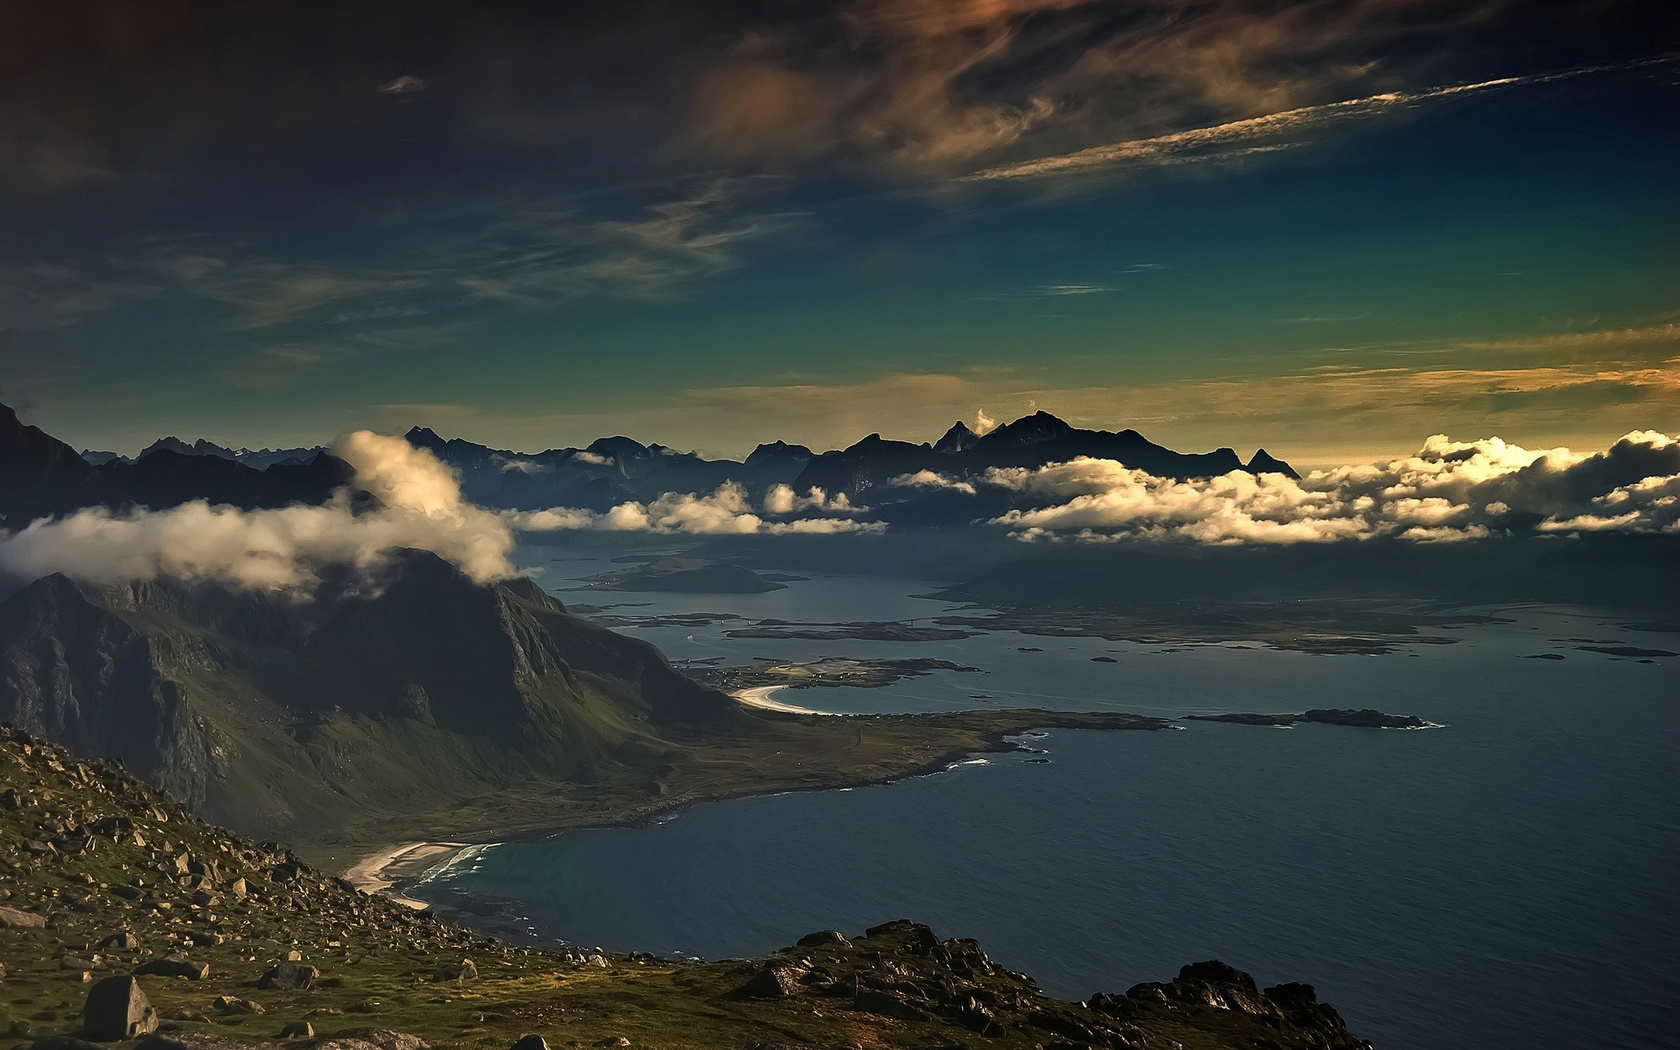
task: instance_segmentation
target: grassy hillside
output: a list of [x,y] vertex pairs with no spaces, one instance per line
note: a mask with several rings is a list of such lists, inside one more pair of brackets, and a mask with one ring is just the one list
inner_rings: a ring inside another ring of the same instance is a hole
[[853,785],[927,771],[974,752],[1006,747],[1004,736],[1030,728],[1156,729],[1161,721],[1124,715],[1014,711],[840,719],[794,716],[748,708],[675,672],[655,647],[579,619],[529,582],[477,586],[431,555],[415,555],[376,591],[329,585],[308,601],[159,581],[100,592],[49,576],[0,605],[0,719],[66,744],[80,754],[115,757],[209,818],[251,834],[285,839],[319,862],[346,865],[375,844],[438,837],[479,841],[521,831],[629,820],[702,799],[780,790]]
[[891,922],[853,940],[821,935],[764,959],[704,963],[506,944],[366,894],[301,862],[280,847],[238,837],[206,823],[109,761],[78,761],[67,750],[0,728],[0,1031],[42,1050],[78,1050],[58,1040],[82,1030],[84,1001],[101,980],[134,974],[174,1049],[282,1042],[294,1050],[346,1050],[345,1039],[388,1050],[431,1044],[474,1050],[504,1050],[524,1035],[541,1035],[550,1046],[893,1048],[903,1047],[1072,1048],[1347,1050],[1363,1046],[1304,985],[1284,985],[1261,993],[1247,976],[1213,962],[1186,967],[1175,981],[1073,1004],[1041,995],[1030,978],[996,966],[973,941],[943,941],[913,922]]

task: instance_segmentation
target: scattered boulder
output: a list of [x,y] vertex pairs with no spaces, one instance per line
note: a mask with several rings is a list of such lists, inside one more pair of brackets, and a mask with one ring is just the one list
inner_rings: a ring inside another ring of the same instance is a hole
[[188,1007],[182,1007],[163,1012],[161,1016],[166,1020],[181,1022],[203,1022],[209,1019],[202,1011]]
[[312,1050],[426,1050],[429,1044],[412,1034],[382,1029],[361,1028],[335,1032],[315,1043]]
[[99,946],[104,949],[135,950],[141,946],[139,939],[135,934],[129,931],[119,931],[103,939]]
[[798,994],[800,971],[793,966],[771,960],[758,970],[748,981],[737,990],[737,995],[747,998],[769,999],[784,998]]
[[320,977],[319,971],[316,967],[288,959],[272,966],[258,979],[257,987],[266,990],[289,991],[309,990]]
[[906,919],[900,919],[868,928],[864,933],[865,938],[900,936],[906,937],[909,949],[919,954],[926,954],[940,943],[937,937],[928,926]]
[[214,1000],[212,1005],[218,1012],[226,1014],[260,1014],[266,1012],[262,1005],[253,1001],[229,995],[223,995]]
[[47,920],[43,916],[33,913],[7,907],[0,906],[0,928],[10,927],[21,928],[45,928]]
[[193,961],[180,954],[172,954],[145,963],[134,970],[135,974],[142,975],[181,978],[197,981],[208,979],[209,969],[208,964]]
[[854,998],[854,1007],[861,1012],[902,1020],[927,1020],[928,1014],[905,996],[893,991],[868,987],[859,988]]
[[849,947],[852,942],[837,930],[824,930],[809,934],[799,939],[795,945],[799,947],[819,947],[828,946]]
[[84,1008],[84,1030],[92,1039],[104,1041],[132,1039],[155,1031],[159,1023],[158,1016],[134,976],[109,977],[95,984],[88,994]]

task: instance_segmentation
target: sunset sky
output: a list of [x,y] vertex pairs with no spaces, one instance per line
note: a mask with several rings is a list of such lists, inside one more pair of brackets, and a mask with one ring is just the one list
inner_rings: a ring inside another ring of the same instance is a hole
[[165,432],[246,446],[320,443],[359,426],[397,432],[413,425],[529,451],[619,433],[725,456],[777,437],[832,448],[872,432],[930,441],[956,418],[1011,418],[1036,409],[1190,450],[1261,447],[1306,465],[1410,451],[1432,433],[1595,448],[1631,429],[1680,430],[1680,14],[1662,2],[1527,3],[971,0],[410,4],[114,1],[0,7],[0,400],[78,446],[133,452]]

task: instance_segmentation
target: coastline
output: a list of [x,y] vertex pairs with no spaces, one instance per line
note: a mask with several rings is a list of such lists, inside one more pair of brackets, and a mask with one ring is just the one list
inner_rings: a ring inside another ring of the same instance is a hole
[[[644,803],[616,813],[603,813],[584,819],[524,823],[486,829],[486,838],[475,843],[452,840],[419,840],[384,846],[362,856],[343,875],[364,892],[388,896],[410,907],[424,910],[431,905],[405,895],[402,891],[429,870],[451,862],[465,852],[498,842],[546,836],[566,831],[647,825],[651,821],[707,803],[796,792],[836,790],[887,784],[937,774],[976,757],[1025,749],[1010,738],[1035,729],[1072,729],[1090,731],[1156,731],[1172,727],[1166,720],[1123,714],[1034,711],[1016,711],[1015,715],[1032,715],[988,731],[974,745],[956,748],[885,775],[844,775],[814,782],[747,783]],[[796,709],[804,717],[845,717]]]
[[782,685],[772,685],[740,689],[728,694],[733,698],[744,705],[760,709],[798,715],[814,715],[828,717],[846,717],[840,713],[823,711],[798,707],[772,699],[772,694],[788,686]]
[[382,895],[413,910],[424,911],[431,907],[429,903],[406,895],[403,889],[431,869],[450,863],[474,845],[462,842],[419,841],[397,844],[364,857],[345,872],[344,878],[364,893]]

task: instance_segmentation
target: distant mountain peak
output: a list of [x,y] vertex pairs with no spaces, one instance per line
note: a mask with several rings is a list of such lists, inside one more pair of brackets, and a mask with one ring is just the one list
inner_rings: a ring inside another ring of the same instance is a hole
[[1300,476],[1290,464],[1269,454],[1262,448],[1257,450],[1246,465],[1245,469],[1254,474],[1271,473],[1282,474],[1294,480],[1299,480]]
[[648,457],[652,452],[651,448],[634,439],[621,435],[598,438],[583,450],[593,454],[606,456],[621,462],[626,459],[639,459]]
[[71,446],[51,436],[34,426],[23,424],[13,409],[0,403],[0,487],[39,484],[74,484],[91,474],[91,468]]
[[815,455],[810,448],[804,445],[787,443],[781,439],[770,443],[760,443],[745,460],[745,466],[754,467],[776,462],[807,462]]
[[981,440],[990,445],[1027,445],[1067,438],[1074,433],[1074,428],[1062,419],[1048,412],[1040,410],[1031,415],[1022,417],[1010,423],[1002,425],[990,432]]
[[933,449],[936,453],[947,454],[960,453],[973,447],[981,439],[960,419],[934,444]]
[[239,458],[236,451],[201,438],[190,444],[172,435],[158,439],[142,451],[137,458],[143,458],[157,451],[165,450],[182,455],[211,456],[231,460]]

